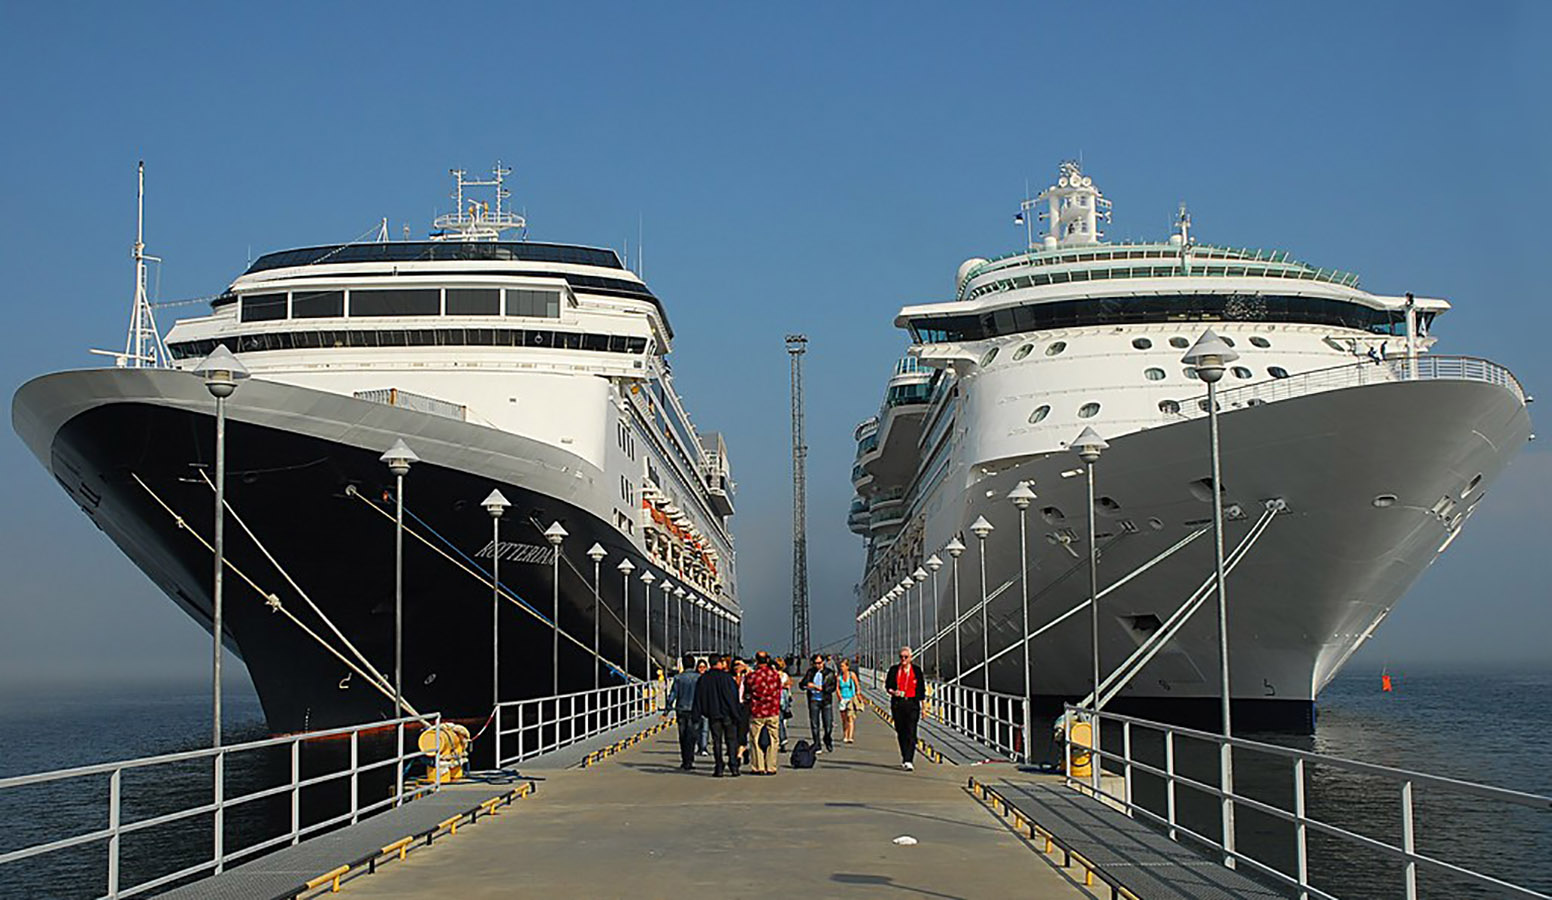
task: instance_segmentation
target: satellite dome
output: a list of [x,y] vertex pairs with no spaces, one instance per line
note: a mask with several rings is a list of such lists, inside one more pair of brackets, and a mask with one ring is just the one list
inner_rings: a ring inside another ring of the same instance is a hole
[[986,258],[972,257],[962,262],[957,271],[956,283],[956,287],[963,285],[972,270],[979,266],[988,262]]

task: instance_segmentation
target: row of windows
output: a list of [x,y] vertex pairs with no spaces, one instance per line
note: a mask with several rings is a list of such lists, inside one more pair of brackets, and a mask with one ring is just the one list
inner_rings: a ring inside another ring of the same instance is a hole
[[[1043,404],[1035,409],[1028,418],[1029,424],[1039,424],[1051,413],[1051,405]],[[1100,412],[1102,406],[1096,402],[1089,402],[1080,407],[1076,415],[1081,418],[1092,418]],[[1178,401],[1166,399],[1158,404],[1160,411],[1170,414],[1178,413],[1180,409]],[[1230,370],[1236,378],[1247,379],[1253,377],[1252,371],[1246,367],[1236,366]],[[1289,377],[1287,370],[1278,366],[1268,367],[1268,373],[1271,377],[1280,379]],[[1164,370],[1157,368],[1148,368],[1144,374],[1150,380],[1162,380],[1165,376]],[[1194,370],[1187,368],[1185,372],[1189,378],[1197,378]],[[1206,406],[1206,399],[1198,402],[1205,412]]]
[[248,274],[272,269],[321,264],[427,261],[526,261],[577,264],[619,269],[624,268],[614,251],[565,245],[522,242],[465,242],[406,241],[324,246],[281,251],[263,255],[248,268]]
[[560,318],[560,292],[551,290],[476,288],[396,288],[281,292],[243,295],[239,298],[241,321],[249,322],[318,318],[411,316],[500,316]]
[[[1056,284],[1121,279],[1154,278],[1182,276],[1187,274],[1180,264],[1084,269],[1030,274],[982,284],[962,299],[970,300],[991,293]],[[1188,275],[1202,277],[1261,277],[1332,282],[1348,285],[1356,284],[1357,276],[1343,272],[1271,266],[1210,266],[1192,265]],[[1087,233],[1087,223],[1070,223],[1065,231],[1069,235],[1076,232]]]
[[[1049,404],[1042,404],[1031,413],[1028,419],[1030,424],[1038,424],[1048,417],[1052,409]],[[1097,415],[1101,410],[1101,404],[1094,402],[1089,402],[1079,407],[1077,414],[1079,418],[1091,418]]]
[[175,359],[198,358],[208,355],[219,343],[236,352],[254,352],[275,350],[425,346],[471,346],[532,347],[637,354],[646,352],[646,338],[618,335],[525,329],[476,328],[427,328],[423,329],[345,330],[321,330],[260,333],[173,343],[167,347]]
[[632,460],[636,459],[636,447],[634,437],[626,423],[620,420],[617,424],[617,446]]
[[1211,322],[1215,321],[1282,322],[1337,326],[1384,334],[1405,333],[1404,313],[1329,298],[1256,294],[1181,294],[1101,298],[1034,303],[971,314],[921,316],[910,321],[911,329],[917,343],[976,341],[1035,331],[1075,327],[1173,322]]

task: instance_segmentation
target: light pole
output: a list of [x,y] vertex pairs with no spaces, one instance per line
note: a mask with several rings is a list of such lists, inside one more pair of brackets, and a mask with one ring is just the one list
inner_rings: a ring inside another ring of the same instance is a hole
[[960,635],[961,608],[960,595],[959,561],[966,548],[959,536],[955,535],[943,548],[950,554],[952,562],[952,582],[954,602],[954,668],[956,680],[962,679],[963,671],[961,662]]
[[901,644],[914,646],[910,627],[911,621],[909,605],[910,601],[910,591],[916,582],[911,576],[906,576],[900,583],[900,590],[897,598],[900,602],[897,611],[897,621],[900,625]]
[[923,566],[919,566],[913,571],[911,576],[915,583],[917,590],[917,643],[912,646],[918,649],[926,641],[925,633],[925,621],[926,581],[929,574]]
[[971,526],[971,530],[978,541],[981,588],[981,605],[980,610],[983,644],[983,688],[989,692],[989,676],[990,666],[988,616],[988,594],[987,590],[985,550],[986,539],[995,527],[983,516],[979,516]]
[[559,696],[559,562],[562,542],[569,534],[556,520],[542,533],[553,549],[552,571],[552,696]]
[[938,555],[933,554],[926,561],[926,566],[931,572],[931,595],[930,600],[933,613],[934,636],[933,645],[933,669],[936,676],[941,678],[941,645],[938,607],[939,608],[937,574],[944,563]]
[[223,614],[225,470],[225,402],[235,391],[240,381],[250,376],[243,364],[222,343],[193,372],[202,379],[216,403],[215,492],[216,492],[213,533],[214,568],[212,598],[213,636],[212,675],[213,692],[212,709],[212,746],[220,748],[222,735],[222,662],[224,621]]
[[1219,667],[1221,699],[1221,727],[1223,738],[1220,754],[1220,770],[1222,798],[1223,844],[1227,853],[1226,864],[1233,868],[1234,834],[1234,811],[1229,795],[1233,784],[1232,755],[1228,740],[1231,734],[1230,711],[1231,704],[1225,581],[1221,464],[1216,385],[1223,375],[1227,365],[1239,356],[1224,340],[1208,328],[1182,359],[1183,364],[1192,367],[1206,385],[1209,421],[1215,564],[1215,582],[1217,601]]
[[665,577],[660,586],[663,598],[663,638],[661,649],[665,657],[666,663],[665,667],[668,671],[672,671],[674,659],[670,650],[670,627],[672,616],[670,606],[673,584]]
[[644,652],[645,659],[644,672],[644,680],[651,681],[651,623],[650,618],[651,608],[652,585],[657,580],[651,571],[644,569],[640,578],[644,585],[644,601],[645,605],[644,628],[645,643]]
[[402,439],[398,439],[380,458],[396,478],[395,498],[396,502],[395,563],[395,674],[394,681],[395,717],[401,716],[403,707],[402,685],[403,667],[403,542],[404,478],[413,463],[420,460]]
[[[1099,759],[1100,731],[1098,716],[1101,665],[1099,643],[1099,621],[1098,608],[1096,515],[1095,498],[1094,465],[1108,445],[1091,427],[1087,427],[1071,445],[1085,464],[1087,487],[1090,606],[1092,680],[1092,749],[1097,763]],[[1092,766],[1095,789],[1099,787],[1098,774],[1100,766]]]
[[1036,496],[1025,481],[1020,481],[1007,496],[1019,511],[1020,555],[1020,578],[1022,598],[1021,636],[1023,671],[1023,745],[1025,762],[1029,762],[1031,730],[1028,713],[1032,696],[1032,676],[1029,635],[1030,601],[1028,585],[1027,529],[1026,522],[1028,508]]
[[687,593],[681,585],[675,587],[673,594],[675,598],[677,611],[676,626],[676,641],[677,655],[682,658],[684,654],[683,637],[684,599]]
[[494,489],[482,502],[483,507],[491,517],[493,528],[492,557],[492,580],[493,592],[492,615],[492,686],[493,708],[495,718],[496,734],[500,734],[499,642],[499,615],[500,599],[499,576],[499,562],[501,554],[500,532],[499,528],[501,517],[510,504],[498,489]]
[[626,558],[619,563],[616,568],[622,575],[623,593],[623,607],[622,642],[623,654],[622,669],[628,684],[629,678],[629,592],[630,576],[636,567]]
[[600,543],[595,543],[587,552],[588,557],[593,561],[594,567],[593,592],[593,610],[594,632],[593,648],[594,658],[593,664],[594,672],[594,690],[599,689],[601,673],[600,634],[600,588],[601,562],[606,557],[607,553]]

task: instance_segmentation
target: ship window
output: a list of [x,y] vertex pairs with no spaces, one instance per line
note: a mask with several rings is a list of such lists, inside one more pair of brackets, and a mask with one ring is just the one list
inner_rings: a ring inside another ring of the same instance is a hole
[[1131,343],[1134,348],[1140,350],[1146,350],[1152,348],[1152,341],[1145,337],[1140,337],[1134,339]]
[[1195,368],[1189,366],[1183,367],[1183,374],[1187,379],[1198,380],[1199,376]]
[[1278,366],[1273,366],[1268,368],[1268,374],[1275,378],[1285,378],[1289,377],[1289,373],[1285,368]]
[[292,298],[292,318],[300,318],[340,317],[344,315],[344,291],[327,291],[325,292],[294,292]]
[[1060,354],[1068,347],[1064,341],[1055,341],[1048,346],[1045,351],[1045,355],[1050,356],[1055,356]]
[[1226,336],[1220,336],[1220,339],[1231,348],[1237,346],[1233,338]]
[[1033,344],[1024,344],[1016,350],[1012,357],[1014,361],[1022,360],[1029,355],[1033,348]]
[[1271,345],[1268,339],[1260,336],[1252,336],[1248,339],[1252,345],[1259,348],[1270,348]]
[[287,296],[284,292],[274,294],[263,294],[243,295],[240,301],[241,321],[248,322],[278,320],[287,318]]
[[440,313],[440,291],[436,289],[389,289],[385,290],[352,290],[350,294],[350,316],[434,316]]
[[1180,336],[1170,337],[1169,342],[1171,346],[1180,349],[1186,349],[1190,346],[1189,341],[1185,338]]
[[446,292],[446,315],[500,315],[500,289],[459,289],[449,288]]
[[1243,366],[1234,366],[1231,370],[1234,376],[1241,379],[1249,379],[1253,377],[1252,371],[1248,368]]
[[1082,406],[1078,411],[1079,418],[1091,418],[1098,414],[1101,408],[1100,404],[1095,402],[1090,402]]
[[988,366],[996,357],[999,351],[999,347],[993,346],[985,352],[981,358],[980,363],[982,367]]
[[1045,419],[1051,411],[1050,405],[1041,405],[1032,412],[1028,420],[1030,424],[1037,424]]
[[1178,414],[1180,411],[1180,406],[1178,402],[1170,399],[1159,401],[1158,407],[1161,412],[1169,415]]
[[506,290],[506,315],[513,316],[560,318],[560,293],[555,291],[523,290]]
[[1144,374],[1146,379],[1152,381],[1162,380],[1167,376],[1163,368],[1153,367],[1145,369]]

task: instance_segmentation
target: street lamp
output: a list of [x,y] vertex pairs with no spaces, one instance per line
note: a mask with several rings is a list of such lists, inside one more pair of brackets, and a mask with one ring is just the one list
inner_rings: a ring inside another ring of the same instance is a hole
[[607,554],[606,550],[597,542],[587,552],[587,556],[594,562],[593,592],[594,596],[593,612],[594,632],[593,650],[594,656],[594,689],[597,690],[600,686],[601,661],[600,646],[600,587],[601,563]]
[[985,540],[995,528],[984,516],[979,516],[970,527],[978,542],[982,600],[980,610],[983,641],[983,688],[989,691],[989,674],[990,666],[988,616],[987,610],[988,602],[985,557]]
[[911,574],[917,589],[917,642],[914,646],[918,648],[925,642],[925,606],[926,580],[929,574],[924,567],[918,566]]
[[651,681],[651,629],[650,614],[652,585],[657,579],[650,570],[644,570],[640,578],[644,585],[644,600],[645,604],[644,633],[645,639],[644,656],[646,657],[644,669],[644,680]]
[[966,548],[959,536],[955,535],[943,548],[950,554],[952,561],[952,576],[954,603],[954,662],[955,680],[962,679],[963,670],[961,662],[960,635],[961,608],[960,596],[959,560]]
[[663,639],[661,648],[666,660],[665,667],[671,671],[675,657],[670,655],[670,624],[672,616],[670,609],[670,601],[673,586],[665,576],[660,585],[663,598]]
[[213,683],[212,720],[212,747],[221,747],[222,715],[223,586],[224,576],[225,436],[225,402],[235,391],[240,381],[249,377],[248,370],[222,343],[193,370],[202,380],[215,401],[216,410],[215,485],[215,511],[213,533],[214,571],[212,597],[213,633],[212,677]]
[[559,696],[559,573],[560,545],[569,533],[555,520],[542,534],[553,548],[552,569],[552,682],[552,696]]
[[403,543],[404,477],[419,458],[402,439],[398,439],[380,458],[396,478],[395,497],[396,501],[395,578],[395,678],[394,683],[395,717],[402,715],[403,704],[402,687],[403,665]]
[[1227,365],[1238,358],[1238,354],[1209,328],[1201,336],[1182,359],[1207,385],[1214,537],[1215,584],[1217,600],[1219,667],[1221,699],[1221,729],[1224,740],[1221,744],[1220,771],[1222,796],[1223,842],[1228,855],[1227,864],[1233,866],[1234,834],[1234,814],[1229,795],[1232,789],[1232,755],[1228,739],[1231,733],[1230,714],[1231,703],[1226,604],[1221,466],[1216,385],[1223,375]]
[[490,516],[493,525],[492,560],[492,579],[493,593],[492,616],[492,673],[493,707],[497,734],[500,735],[499,640],[499,613],[500,599],[499,576],[499,561],[501,557],[501,549],[499,525],[504,511],[511,505],[497,488],[485,498],[481,504]]
[[910,589],[916,583],[912,577],[906,576],[900,583],[899,597],[903,598],[897,613],[897,620],[900,624],[901,643],[914,646],[911,640],[910,617],[909,613]]
[[684,610],[683,601],[687,593],[681,585],[674,588],[673,593],[676,600],[677,613],[676,628],[676,645],[680,658],[684,654],[682,630],[683,626]]
[[934,631],[933,648],[933,667],[935,676],[941,678],[941,669],[940,664],[941,648],[938,606],[937,573],[944,564],[939,555],[933,554],[926,561],[926,567],[931,571],[931,602],[933,614]]
[[1031,730],[1028,713],[1032,695],[1032,679],[1029,634],[1030,599],[1028,590],[1027,539],[1027,511],[1036,494],[1030,489],[1027,481],[1020,481],[1006,496],[1019,510],[1020,542],[1020,578],[1022,598],[1021,638],[1023,661],[1023,742],[1026,762],[1029,762]]
[[623,594],[623,609],[624,617],[622,627],[622,637],[623,656],[622,669],[628,684],[629,678],[629,592],[630,576],[636,567],[626,558],[619,563],[616,568],[622,574]]
[[[1086,427],[1071,445],[1085,464],[1087,487],[1090,604],[1092,677],[1093,681],[1092,710],[1097,714],[1098,708],[1101,665],[1098,633],[1099,625],[1098,607],[1096,514],[1094,478],[1094,466],[1101,454],[1109,445],[1090,427]],[[1095,749],[1097,750],[1099,731],[1096,718],[1094,730]]]

